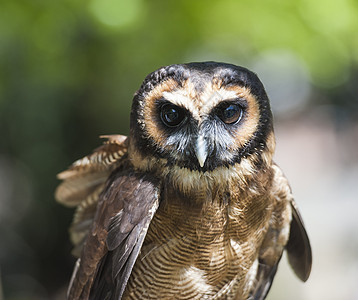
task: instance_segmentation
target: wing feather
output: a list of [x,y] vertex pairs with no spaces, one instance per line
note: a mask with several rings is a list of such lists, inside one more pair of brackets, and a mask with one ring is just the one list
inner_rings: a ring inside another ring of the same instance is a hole
[[261,300],[265,299],[271,287],[274,278],[276,274],[277,269],[281,256],[275,265],[272,266],[268,265],[264,262],[259,260],[259,267],[256,279],[259,284],[257,286],[253,294],[253,299],[256,300]]
[[290,234],[288,242],[286,248],[288,256],[288,260],[291,266],[295,273],[301,280],[305,282],[309,277],[311,271],[312,261],[312,252],[308,236],[302,219],[296,204],[293,200],[291,203],[292,209],[292,220],[290,230]]
[[71,207],[74,207],[78,205],[95,191],[99,186],[104,184],[110,173],[120,164],[120,160],[127,152],[127,137],[120,135],[114,135],[110,136],[100,136],[107,139],[103,145],[93,151],[93,153],[75,162],[66,170],[58,174],[57,177],[63,181],[56,190],[55,195],[57,201],[64,205]]
[[283,250],[287,250],[289,262],[295,273],[301,280],[306,281],[310,274],[312,259],[310,243],[297,207],[292,195],[288,181],[281,170],[277,165],[273,165],[274,175],[274,180],[273,184],[272,195],[276,200],[276,207],[273,212],[272,220],[260,250],[259,259],[259,265],[254,286],[251,293],[252,299],[259,300],[265,299],[270,289],[277,270],[278,264],[282,256]]
[[69,299],[120,299],[124,291],[133,267],[139,253],[150,223],[159,204],[159,183],[154,176],[146,174],[141,175],[128,170],[124,171],[118,170],[112,174],[101,195],[92,227],[83,248],[79,265],[69,290]]
[[107,138],[103,145],[94,150],[93,153],[75,162],[66,170],[58,174],[58,178],[64,181],[56,188],[55,196],[56,200],[67,207],[77,207],[70,230],[70,237],[74,247],[72,254],[77,257],[79,256],[85,240],[88,234],[91,223],[92,224],[95,212],[97,207],[99,196],[103,189],[106,181],[113,170],[121,165],[123,159],[127,153],[128,141],[128,137],[121,135],[107,135],[100,138]]

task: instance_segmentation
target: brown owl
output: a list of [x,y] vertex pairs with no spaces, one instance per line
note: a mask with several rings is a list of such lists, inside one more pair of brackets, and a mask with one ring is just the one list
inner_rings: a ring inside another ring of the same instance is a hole
[[63,181],[56,191],[56,198],[62,204],[77,208],[70,231],[75,253],[79,257],[74,269],[68,292],[68,299],[264,299],[269,291],[283,251],[287,251],[289,261],[297,276],[304,281],[309,277],[312,257],[309,240],[286,178],[272,159],[275,147],[272,115],[268,98],[261,82],[254,73],[242,67],[224,63],[205,62],[166,66],[148,75],[134,97],[132,106],[129,137],[118,135],[104,136],[108,140],[91,154],[77,161],[58,176]]

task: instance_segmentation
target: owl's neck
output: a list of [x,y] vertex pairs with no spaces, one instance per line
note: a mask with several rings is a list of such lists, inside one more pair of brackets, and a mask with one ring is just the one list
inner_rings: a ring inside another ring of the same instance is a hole
[[272,149],[267,149],[259,153],[255,153],[245,158],[242,158],[240,162],[227,166],[221,166],[211,171],[192,170],[178,165],[168,165],[166,159],[153,156],[144,156],[133,147],[130,147],[128,152],[130,162],[136,170],[143,172],[149,172],[153,174],[163,182],[171,186],[177,191],[184,195],[196,200],[200,203],[207,199],[215,200],[215,191],[230,192],[230,186],[238,186],[244,194],[252,182],[252,191],[259,190],[262,183],[269,174],[267,171],[271,166],[272,162]]

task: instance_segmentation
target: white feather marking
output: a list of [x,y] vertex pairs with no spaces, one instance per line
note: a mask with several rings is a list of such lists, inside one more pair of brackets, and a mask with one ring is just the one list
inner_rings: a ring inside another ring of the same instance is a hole
[[177,284],[182,287],[186,287],[188,288],[183,290],[191,290],[196,291],[197,294],[209,294],[213,287],[209,284],[206,282],[205,277],[206,279],[205,271],[202,270],[193,266],[191,266],[185,269],[184,270],[182,276],[181,274],[182,280]]
[[250,268],[246,275],[246,283],[244,287],[244,292],[245,294],[249,292],[252,288],[255,282],[258,269],[259,264],[258,259],[256,259]]
[[242,254],[242,248],[240,244],[239,243],[232,239],[230,239],[230,244],[232,248],[238,257],[240,257]]
[[187,93],[187,91],[183,89],[178,90],[169,92],[163,92],[163,96],[165,99],[178,106],[183,107],[190,111],[192,115],[195,119],[200,120],[198,108],[194,105],[194,103],[190,97]]
[[230,99],[234,99],[238,97],[237,91],[223,89],[217,90],[213,90],[212,85],[208,85],[203,94],[201,98],[203,104],[200,111],[201,115],[204,114],[208,114],[211,110],[214,107],[220,103],[221,101]]

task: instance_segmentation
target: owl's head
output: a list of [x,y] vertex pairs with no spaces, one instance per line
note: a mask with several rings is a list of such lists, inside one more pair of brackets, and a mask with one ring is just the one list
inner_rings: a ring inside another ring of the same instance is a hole
[[250,158],[250,164],[258,164],[264,152],[266,159],[271,159],[274,146],[272,115],[268,98],[261,82],[254,73],[245,68],[229,64],[209,62],[165,66],[148,75],[134,97],[131,115],[131,142],[130,153],[135,166],[142,169],[151,169],[159,164],[165,167],[186,170],[198,173],[209,173],[219,169],[226,169],[232,166],[239,167],[245,159]]

